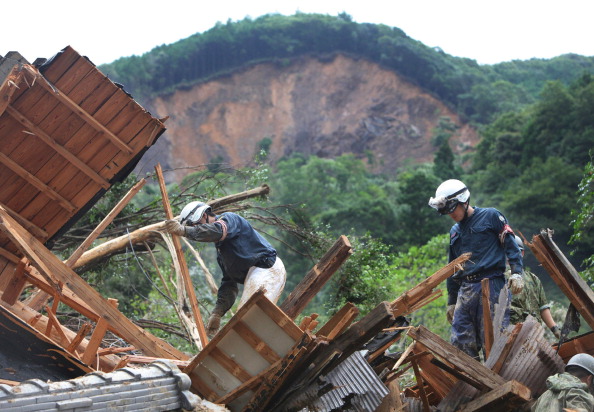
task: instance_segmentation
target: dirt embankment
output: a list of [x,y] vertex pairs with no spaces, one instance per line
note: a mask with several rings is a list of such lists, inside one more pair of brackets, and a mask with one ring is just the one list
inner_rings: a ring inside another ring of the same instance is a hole
[[[339,55],[330,59],[302,58],[286,66],[263,64],[153,100],[149,104],[159,117],[170,116],[166,123],[168,129],[147,157],[171,168],[182,168],[201,165],[220,160],[237,168],[252,164],[254,156],[263,143],[269,143],[271,161],[298,152],[325,157],[333,157],[346,153],[353,153],[369,163],[371,169],[378,172],[392,173],[407,161],[431,161],[436,148],[430,142],[441,117],[447,117],[460,127],[450,141],[454,152],[463,152],[475,146],[478,138],[475,130],[461,123],[458,117],[436,98],[392,72],[365,60]],[[190,171],[183,168],[176,175],[176,181]]]

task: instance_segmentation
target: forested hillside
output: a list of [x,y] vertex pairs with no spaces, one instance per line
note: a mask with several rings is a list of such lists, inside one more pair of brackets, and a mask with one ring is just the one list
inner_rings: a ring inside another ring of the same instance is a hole
[[[515,230],[530,238],[542,228],[554,229],[556,242],[591,283],[584,259],[594,255],[594,237],[591,230],[592,204],[592,150],[594,143],[594,57],[567,55],[548,60],[516,61],[481,67],[474,60],[455,58],[412,39],[395,27],[354,23],[348,15],[332,16],[298,14],[288,17],[273,15],[222,24],[171,45],[164,45],[142,56],[118,60],[100,68],[141,100],[164,96],[265,63],[289,68],[300,56],[316,56],[316,60],[338,53],[373,62],[409,80],[457,112],[461,120],[475,126],[481,142],[462,156],[452,150],[451,139],[458,127],[445,118],[432,132],[433,157],[425,162],[406,161],[393,175],[374,173],[366,162],[349,154],[333,157],[288,153],[276,163],[269,162],[270,141],[261,136],[253,167],[232,171],[226,164],[186,165],[195,171],[170,187],[176,213],[193,196],[210,199],[266,183],[272,188],[270,196],[244,212],[279,249],[289,273],[286,291],[290,291],[339,234],[348,235],[356,251],[331,285],[320,294],[309,312],[330,313],[347,300],[366,310],[382,300],[390,300],[447,263],[447,233],[452,220],[437,215],[426,203],[442,180],[458,177],[470,187],[472,205],[496,207],[506,215]],[[161,299],[152,288],[147,274],[127,258],[116,271],[104,266],[87,274],[105,288],[120,295],[130,313],[165,318],[147,303]],[[441,297],[415,316],[413,322],[426,324],[430,329],[447,334],[444,312],[445,300]],[[147,204],[158,205],[158,189],[148,189],[137,199],[127,223],[147,224],[159,219],[159,214],[141,215]],[[529,253],[526,264],[541,276],[556,309],[566,302]],[[91,226],[118,198],[106,198],[79,227]],[[200,296],[201,302],[212,303],[212,296]],[[217,274],[216,263],[210,259],[210,269]],[[110,276],[123,269],[128,276]],[[207,247],[201,249],[208,261],[210,251]],[[119,228],[125,234],[125,224]]]
[[478,65],[474,60],[450,56],[438,49],[433,49],[409,37],[400,29],[383,25],[354,22],[347,13],[336,16],[298,13],[292,16],[266,15],[253,20],[248,18],[238,22],[221,23],[203,33],[199,33],[170,45],[163,45],[140,57],[122,58],[110,64],[101,66],[101,70],[117,81],[123,84],[137,96],[150,96],[161,95],[208,80],[245,66],[270,61],[283,65],[289,65],[292,58],[306,54],[320,54],[340,52],[363,57],[397,72],[432,93],[470,120],[482,123],[490,122],[497,113],[514,109],[535,101],[545,82],[549,80],[559,80],[567,84],[584,72],[591,72],[594,68],[594,57],[567,55],[548,60],[513,61],[496,65]]

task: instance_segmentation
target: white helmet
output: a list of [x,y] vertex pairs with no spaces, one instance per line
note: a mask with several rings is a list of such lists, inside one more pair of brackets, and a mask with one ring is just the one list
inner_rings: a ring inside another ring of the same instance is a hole
[[584,353],[578,353],[571,358],[567,364],[566,368],[570,366],[578,366],[586,370],[592,375],[594,375],[594,357],[588,354]]
[[453,179],[449,179],[440,184],[436,191],[435,197],[430,198],[428,205],[437,210],[442,216],[453,212],[456,207],[459,203],[464,203],[468,201],[470,196],[470,193],[465,184],[459,180]]
[[193,201],[186,205],[182,210],[180,214],[180,224],[194,225],[198,223],[202,217],[205,212],[210,213],[211,207],[203,202],[197,201]]

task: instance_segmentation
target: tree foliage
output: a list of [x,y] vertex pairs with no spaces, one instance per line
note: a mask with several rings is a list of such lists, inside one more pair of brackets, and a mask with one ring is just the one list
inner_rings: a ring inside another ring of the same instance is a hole
[[286,66],[293,59],[306,55],[323,57],[329,54],[344,53],[368,59],[396,72],[437,96],[468,119],[485,125],[501,113],[517,109],[534,102],[546,81],[557,79],[566,85],[583,72],[593,72],[594,58],[569,54],[548,60],[536,59],[482,66],[470,59],[453,57],[436,48],[431,48],[409,37],[400,29],[379,24],[357,23],[344,12],[337,16],[297,13],[291,16],[269,14],[255,19],[247,18],[240,21],[219,23],[205,33],[198,33],[170,45],[162,45],[143,55],[122,58],[101,67],[102,71],[140,96],[162,95],[259,63],[266,62]]

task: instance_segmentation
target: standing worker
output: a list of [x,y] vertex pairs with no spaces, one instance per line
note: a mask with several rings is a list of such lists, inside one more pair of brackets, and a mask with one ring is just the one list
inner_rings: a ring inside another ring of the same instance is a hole
[[223,273],[221,284],[218,291],[216,303],[208,322],[207,333],[211,336],[217,332],[220,326],[221,317],[233,306],[238,294],[238,284],[245,284],[239,305],[240,308],[259,288],[264,288],[266,297],[275,304],[283,291],[286,279],[286,271],[283,263],[270,243],[256,231],[246,219],[232,212],[226,212],[218,216],[213,213],[210,206],[202,202],[195,201],[186,205],[183,209],[178,220],[174,219],[166,220],[165,229],[168,233],[189,238],[196,241],[214,243],[217,251],[217,261]]
[[[514,295],[520,293],[524,284],[522,276],[522,257],[519,249],[514,240],[514,234],[505,217],[497,209],[473,207],[469,205],[470,193],[465,184],[459,180],[451,179],[442,183],[437,189],[434,198],[429,199],[429,205],[442,215],[449,215],[455,222],[450,231],[449,262],[466,253],[471,252],[471,256],[463,268],[447,279],[448,300],[447,317],[452,325],[451,336],[451,344],[478,360],[484,339],[481,280],[489,278],[491,312],[498,301],[500,292],[505,284],[506,256],[512,271],[508,285]],[[508,312],[504,324],[510,320]]]
[[[510,309],[510,322],[513,324],[524,322],[529,315],[534,317],[540,322],[542,320],[558,340],[560,337],[560,329],[556,324],[551,315],[550,306],[547,301],[543,286],[539,278],[531,272],[525,269],[523,273],[524,287],[521,293],[513,296]],[[515,241],[521,251],[522,257],[524,256],[524,245],[522,240],[519,236],[515,235]],[[508,279],[511,274],[511,269],[505,272]]]

